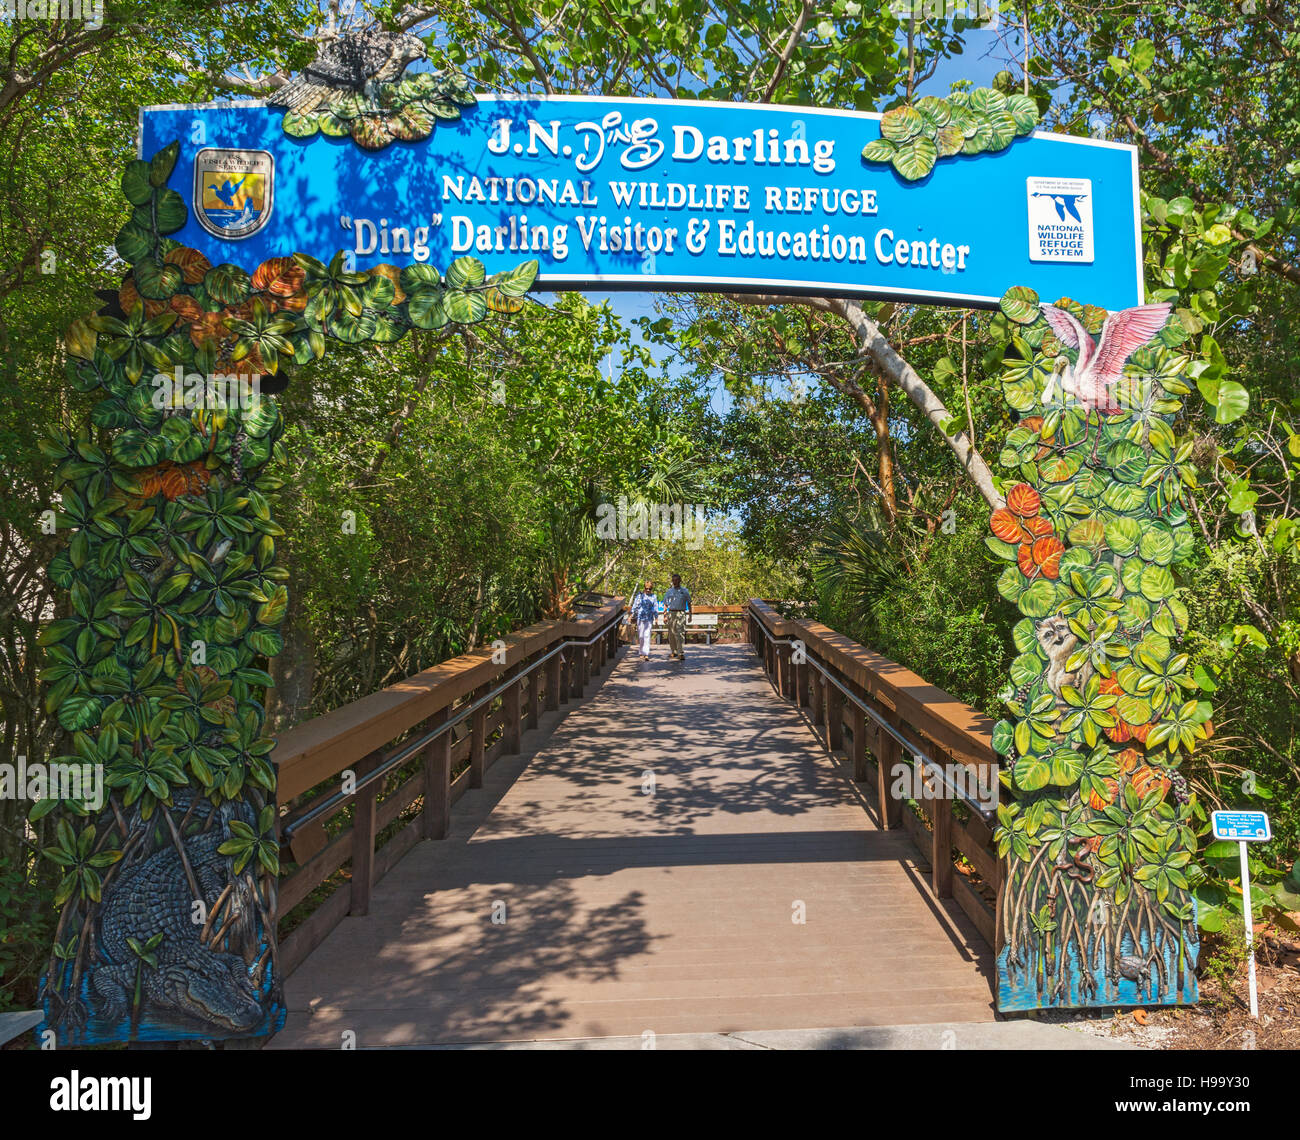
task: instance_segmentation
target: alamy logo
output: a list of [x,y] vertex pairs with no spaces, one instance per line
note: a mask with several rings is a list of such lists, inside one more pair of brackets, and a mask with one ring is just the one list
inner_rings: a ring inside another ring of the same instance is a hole
[[957,763],[937,764],[923,761],[921,757],[915,755],[913,764],[899,763],[893,766],[890,773],[892,778],[891,795],[896,799],[914,800],[919,802],[937,799],[959,799],[978,806],[988,813],[998,806],[998,782],[995,778],[989,786],[983,783],[976,768]]
[[83,22],[88,30],[99,30],[104,24],[104,0],[0,0],[0,18],[7,22],[42,21],[69,23],[74,21]]
[[1092,183],[1089,179],[1045,178],[1031,177],[1026,180],[1027,185],[1029,260],[1036,262],[1090,263],[1094,260],[1093,241]]
[[631,541],[647,539],[653,541],[682,541],[686,549],[697,550],[702,546],[706,520],[704,506],[678,503],[629,503],[627,496],[620,496],[617,503],[603,502],[597,508],[597,537],[607,541]]
[[83,1076],[75,1069],[66,1077],[56,1077],[51,1080],[50,1107],[52,1111],[103,1111],[130,1112],[134,1120],[148,1120],[151,1115],[151,1077],[137,1077]]
[[0,799],[37,801],[49,798],[80,801],[93,811],[98,811],[104,804],[104,774],[102,765],[85,762],[63,763],[28,762],[25,756],[19,755],[16,763],[0,763]]

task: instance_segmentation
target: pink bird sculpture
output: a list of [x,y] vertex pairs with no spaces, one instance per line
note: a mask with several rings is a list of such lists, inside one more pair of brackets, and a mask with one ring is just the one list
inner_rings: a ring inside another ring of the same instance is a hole
[[1087,407],[1109,415],[1122,410],[1115,398],[1114,388],[1122,377],[1124,365],[1132,354],[1151,340],[1165,326],[1171,306],[1167,302],[1130,308],[1112,313],[1103,324],[1099,342],[1095,342],[1079,321],[1067,311],[1045,304],[1040,307],[1057,337],[1066,347],[1077,350],[1077,358],[1072,367],[1065,356],[1058,357],[1046,390],[1049,394],[1058,378],[1064,392]]

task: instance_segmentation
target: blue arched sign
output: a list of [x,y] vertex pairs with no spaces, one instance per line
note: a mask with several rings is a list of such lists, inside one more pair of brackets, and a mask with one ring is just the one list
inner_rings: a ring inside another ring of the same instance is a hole
[[[346,135],[293,138],[283,127],[284,110],[255,103],[160,107],[142,111],[141,154],[147,156],[178,138],[182,148],[172,182],[191,206],[190,221],[175,238],[217,262],[255,263],[294,249],[325,259],[344,248],[362,270],[384,262],[446,264],[466,254],[495,263],[537,258],[540,288],[679,289],[830,294],[991,306],[1013,285],[1028,285],[1044,296],[1085,296],[1111,311],[1142,303],[1136,150],[1128,146],[1085,138],[1011,131],[982,153],[951,124],[936,132],[938,150],[921,137],[892,150],[879,115],[795,107],[576,97],[514,98],[485,96],[418,142],[394,141],[368,152]],[[862,157],[873,146],[924,161],[919,170]]]

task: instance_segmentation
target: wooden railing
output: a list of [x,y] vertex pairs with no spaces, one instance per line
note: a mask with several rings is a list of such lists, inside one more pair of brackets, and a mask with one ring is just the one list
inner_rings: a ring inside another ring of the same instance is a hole
[[[906,669],[818,622],[783,619],[769,604],[755,598],[746,605],[747,635],[778,692],[809,710],[809,718],[830,751],[844,750],[852,763],[854,780],[866,785],[882,828],[906,830],[931,866],[931,888],[937,898],[954,898],[990,945],[996,945],[1002,867],[992,844],[999,767],[991,742],[992,720]],[[918,764],[924,778],[916,780]]]
[[[539,715],[583,694],[584,686],[615,657],[623,598],[597,600],[574,621],[544,621],[510,635],[495,650],[490,646],[454,658],[281,734],[271,758],[277,770],[283,859],[297,864],[280,878],[278,906],[281,928],[315,903],[311,913],[285,934],[279,952],[281,976],[288,976],[345,916],[368,914],[372,887],[419,839],[443,839],[448,833],[451,807],[467,789],[481,787],[485,771],[502,754],[519,751],[523,728],[537,727]],[[331,882],[350,864],[350,882]]]

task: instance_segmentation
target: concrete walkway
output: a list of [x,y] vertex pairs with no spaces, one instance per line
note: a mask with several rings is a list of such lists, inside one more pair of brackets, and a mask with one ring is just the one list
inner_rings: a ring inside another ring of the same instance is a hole
[[445,1050],[564,1050],[585,1051],[664,1050],[743,1051],[766,1050],[890,1050],[934,1049],[945,1050],[1117,1050],[1142,1051],[1139,1046],[1063,1027],[1027,1020],[817,1029],[799,1029],[700,1034],[645,1035],[641,1037],[613,1037],[414,1046]]
[[270,1047],[338,1047],[346,1031],[360,1048],[599,1038],[724,1034],[861,1027],[993,1023],[989,950],[962,914],[933,902],[905,833],[877,831],[844,767],[826,754],[795,708],[775,695],[746,644],[688,648],[685,663],[669,662],[661,649],[648,664],[627,653],[585,701],[545,718],[520,755],[504,757],[489,770],[483,790],[468,792],[455,809],[450,839],[419,844],[376,887],[369,917],[346,919],[287,982],[289,1022]]

